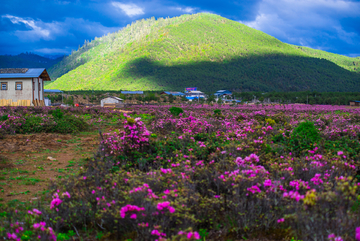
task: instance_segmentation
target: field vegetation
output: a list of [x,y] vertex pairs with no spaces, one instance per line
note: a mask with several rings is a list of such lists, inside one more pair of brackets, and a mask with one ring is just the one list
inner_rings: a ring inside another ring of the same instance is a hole
[[[33,200],[21,202],[2,198],[0,217],[0,235],[9,240],[74,240],[242,240],[251,239],[266,240],[360,240],[360,175],[359,171],[360,145],[359,135],[360,123],[359,110],[340,106],[296,105],[243,105],[239,106],[209,105],[148,106],[133,106],[131,112],[100,108],[25,108],[13,107],[1,109],[1,128],[5,129],[3,138],[21,137],[21,127],[15,122],[7,119],[20,119],[24,116],[37,116],[39,110],[55,122],[67,116],[80,119],[91,128],[97,127],[104,131],[100,132],[98,148],[93,157],[72,162],[82,167],[59,171],[61,177],[46,181],[50,185]],[[17,179],[18,174],[30,175],[21,169],[7,168],[3,185],[9,193],[8,183],[23,185],[44,182],[42,177],[24,177]],[[46,134],[54,129],[32,128]],[[74,138],[68,140],[69,144],[79,141],[76,134],[72,134]],[[26,126],[26,119],[21,126]],[[24,196],[30,194],[16,193]],[[18,160],[20,164],[26,161]]]
[[[328,92],[304,91],[302,92],[233,92],[233,96],[229,97],[223,97],[223,99],[232,99],[241,100],[241,104],[252,102],[268,104],[272,103],[285,104],[292,104],[296,103],[316,105],[349,105],[349,101],[360,100],[360,92]],[[50,94],[46,95],[52,102],[58,104],[62,103],[70,105],[78,104],[87,105],[100,105],[100,100],[109,96],[109,95],[119,97],[127,104],[146,104],[157,105],[180,104],[192,104],[186,98],[179,96],[175,96],[160,94],[163,91],[145,91],[143,95],[122,94],[121,91],[66,91],[62,94]],[[194,104],[202,103],[213,104],[217,102],[213,92],[206,92],[207,98],[206,100],[193,101]],[[228,104],[233,104],[230,100]]]
[[196,86],[205,91],[215,91],[219,89],[226,89],[244,91],[302,91],[306,90],[327,91],[360,91],[358,84],[360,77],[359,58],[354,58],[333,54],[318,50],[286,44],[260,31],[255,30],[245,25],[216,15],[203,13],[192,15],[183,15],[179,17],[142,20],[136,22],[117,32],[96,39],[90,42],[86,41],[84,45],[49,70],[51,77],[57,81],[49,84],[46,88],[67,90],[115,90],[123,89],[132,90],[181,90],[189,86]]

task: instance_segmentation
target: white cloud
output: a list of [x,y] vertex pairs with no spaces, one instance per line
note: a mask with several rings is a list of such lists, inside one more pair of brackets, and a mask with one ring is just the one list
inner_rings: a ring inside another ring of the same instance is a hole
[[180,7],[175,7],[177,8],[173,8],[175,9],[182,12],[189,13],[194,13],[194,12],[196,9],[195,8],[187,7],[184,8]]
[[[256,18],[252,21],[241,21],[250,27],[260,30],[284,41],[295,44],[300,44],[304,46],[311,46],[315,48],[327,48],[327,42],[336,38],[351,44],[353,37],[357,35],[356,33],[346,32],[340,23],[340,19],[345,18],[358,17],[360,10],[360,3],[343,0],[263,0],[259,5],[259,9]],[[320,40],[322,43],[318,44],[315,42]]]
[[39,49],[36,49],[33,51],[39,53],[44,54],[68,54],[71,50],[68,48],[63,49],[57,48],[43,48]]
[[144,13],[143,9],[136,5],[131,3],[130,4],[126,4],[117,2],[112,2],[112,5],[117,8],[121,10],[127,15],[130,17],[136,16],[139,15],[143,15]]
[[39,26],[38,23],[39,22],[36,22],[32,19],[25,19],[23,18],[10,15],[6,14],[8,15],[3,15],[2,18],[7,18],[14,24],[19,24],[23,23],[24,24],[31,29],[33,30],[31,31],[18,31],[21,32],[31,32],[31,35],[36,35],[40,37],[45,39],[49,39],[50,37],[50,31]]
[[59,22],[55,21],[48,23],[40,20],[36,20],[29,18],[23,18],[15,16],[9,15],[3,15],[2,18],[6,18],[10,20],[14,24],[22,24],[26,25],[29,30],[14,30],[13,34],[21,40],[25,42],[32,41],[38,41],[42,39],[47,40],[53,40],[59,37],[65,37],[69,38],[73,37],[78,34],[85,34],[85,36],[102,36],[110,32],[114,32],[120,29],[120,27],[108,27],[104,26],[100,23],[82,19],[83,18],[66,18],[63,22]]

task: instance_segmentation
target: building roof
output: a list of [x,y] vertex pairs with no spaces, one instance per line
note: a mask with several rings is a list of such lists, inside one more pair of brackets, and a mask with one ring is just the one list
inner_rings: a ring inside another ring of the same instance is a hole
[[47,93],[62,93],[63,91],[56,89],[44,89],[44,92]]
[[198,94],[203,94],[203,92],[199,91],[190,91],[187,93]]
[[353,100],[349,102],[353,102],[360,103],[360,101],[356,101]]
[[170,95],[170,94],[174,96],[179,96],[186,95],[184,93],[180,92],[173,92],[169,91],[165,91],[160,94],[164,94],[163,93]]
[[110,98],[115,99],[119,101],[123,101],[124,100],[118,97],[113,96],[109,96],[103,99],[105,99]]
[[20,78],[36,78],[40,77],[44,80],[47,81],[51,81],[51,80],[45,68],[7,68],[5,69],[0,69],[0,79]]
[[233,102],[236,101],[234,102],[239,103],[242,101],[238,100],[230,99],[225,99],[222,101],[227,102]]
[[221,95],[228,94],[232,94],[232,92],[227,90],[219,90],[213,95]]
[[121,91],[122,94],[143,94],[143,91]]

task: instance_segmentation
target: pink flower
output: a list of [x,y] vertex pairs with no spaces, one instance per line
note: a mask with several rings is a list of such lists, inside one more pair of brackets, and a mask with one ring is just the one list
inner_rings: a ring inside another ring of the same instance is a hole
[[61,195],[63,196],[67,196],[69,199],[71,197],[69,193],[67,192],[66,192]]
[[355,231],[355,239],[360,241],[360,227],[357,227]]
[[151,235],[161,236],[160,235],[160,234],[158,230],[154,229],[153,231],[152,229]]
[[35,214],[36,215],[41,215],[42,213],[42,212],[36,209],[33,209],[33,211]]
[[286,219],[282,218],[276,221],[279,223],[281,223],[285,221],[285,220]]
[[60,205],[62,202],[62,200],[58,198],[56,198],[52,200],[50,205],[50,209],[54,208],[56,206]]
[[136,219],[137,217],[138,216],[134,213],[130,215],[130,219]]
[[170,206],[168,209],[170,213],[174,213],[175,212],[175,208],[174,208]]
[[91,190],[93,191],[90,193],[95,194],[95,190]]
[[339,156],[343,155],[343,151],[338,151],[337,154]]
[[[146,209],[142,207],[141,208],[134,205],[127,205],[123,207],[120,210],[120,214],[121,218],[125,218],[127,212],[128,212],[137,211],[135,212],[143,211]],[[132,218],[135,216],[130,216],[130,218]]]
[[88,177],[84,176],[83,179],[86,180],[86,178]]

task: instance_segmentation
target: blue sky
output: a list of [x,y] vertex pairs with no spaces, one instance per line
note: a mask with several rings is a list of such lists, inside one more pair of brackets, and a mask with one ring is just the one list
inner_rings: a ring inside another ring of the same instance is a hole
[[83,44],[85,40],[90,40],[118,30],[130,23],[139,19],[153,17],[168,17],[204,12],[210,12],[242,23],[271,35],[287,43],[305,46],[354,57],[360,56],[360,0],[242,0],[155,0],[145,1],[137,0],[129,1],[115,0],[111,1],[103,0],[3,0],[0,9],[0,54],[18,54],[22,52],[33,52],[43,55],[69,54],[72,50]]

